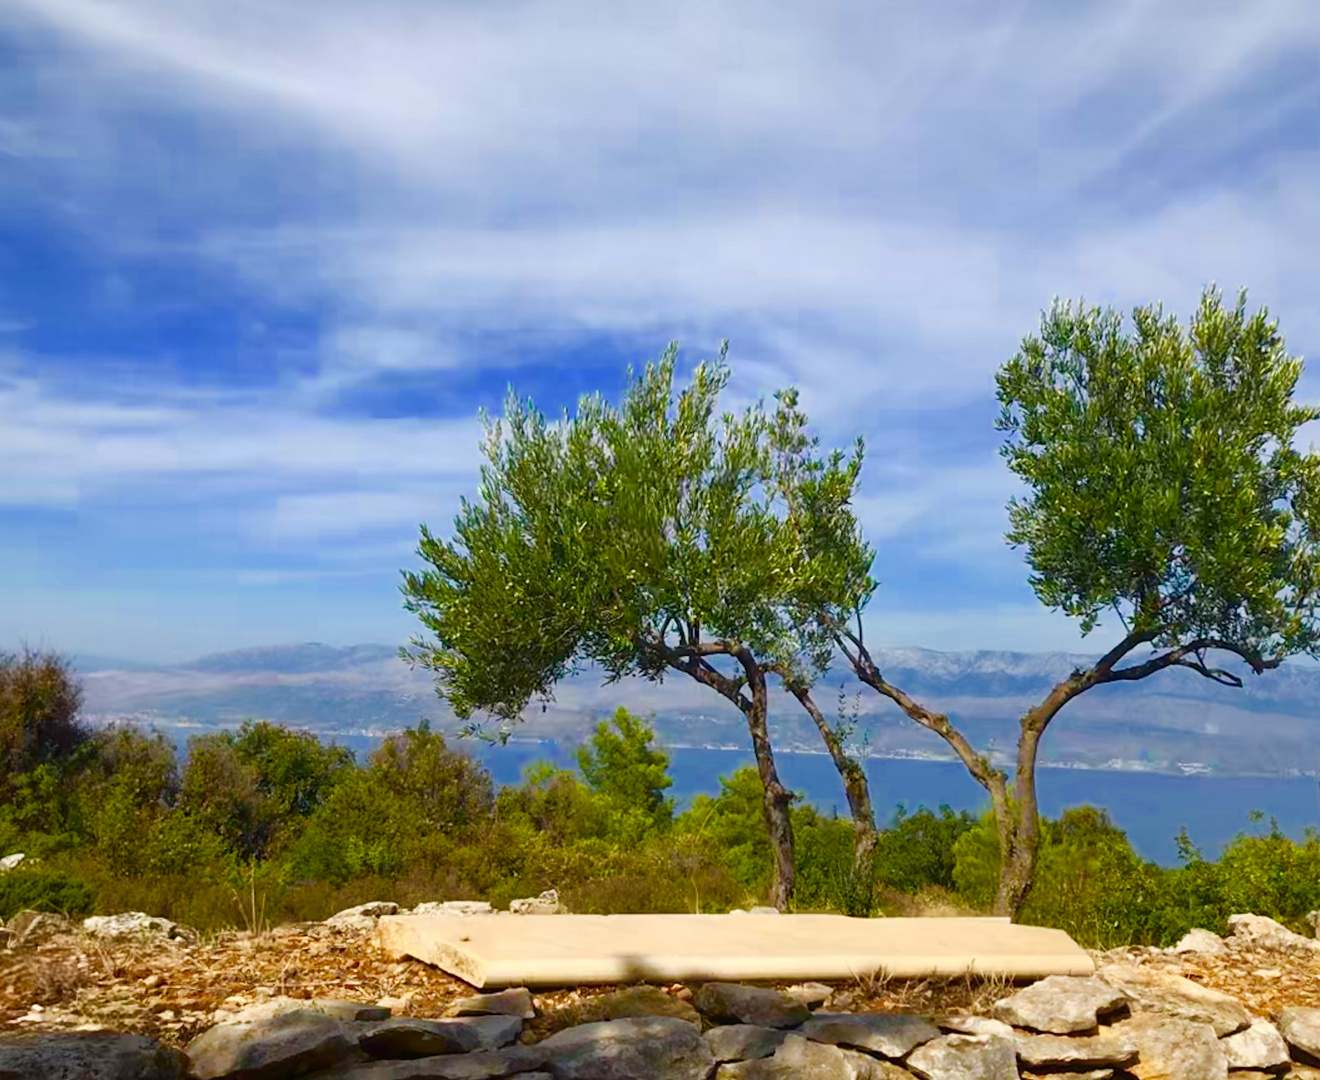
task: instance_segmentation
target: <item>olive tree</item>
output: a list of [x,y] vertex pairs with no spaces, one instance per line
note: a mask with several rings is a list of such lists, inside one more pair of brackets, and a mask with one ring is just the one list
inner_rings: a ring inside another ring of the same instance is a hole
[[[1186,332],[1156,304],[1135,309],[1131,335],[1113,310],[1056,303],[997,376],[1003,455],[1028,492],[1009,501],[1009,544],[1025,549],[1032,587],[1043,604],[1079,620],[1083,635],[1093,631],[1110,611],[1122,625],[1122,638],[1091,666],[1076,669],[1022,715],[1012,783],[941,714],[925,707],[885,680],[862,638],[860,612],[867,596],[861,594],[848,621],[842,609],[825,610],[823,618],[859,678],[900,707],[914,721],[943,737],[990,796],[997,824],[1001,870],[994,911],[1017,917],[1031,887],[1040,835],[1035,778],[1038,747],[1050,724],[1071,700],[1097,686],[1143,679],[1179,667],[1230,687],[1241,688],[1246,669],[1258,676],[1294,655],[1316,653],[1317,584],[1320,576],[1320,456],[1294,447],[1300,426],[1320,417],[1320,408],[1293,403],[1303,362],[1287,353],[1277,325],[1264,309],[1247,318],[1245,290],[1230,310],[1213,287],[1206,290]],[[1221,666],[1219,655],[1239,664],[1237,672]]]
[[657,681],[677,672],[707,686],[737,707],[747,723],[763,791],[763,808],[775,861],[770,903],[786,909],[793,887],[793,850],[789,808],[793,796],[779,779],[768,730],[768,676],[784,675],[808,696],[812,672],[827,653],[819,626],[796,621],[793,601],[801,589],[826,590],[830,576],[813,577],[799,521],[789,511],[774,463],[773,422],[759,402],[738,415],[714,411],[728,378],[726,342],[717,363],[698,365],[687,388],[674,395],[676,346],[630,382],[617,408],[597,396],[582,399],[576,414],[552,425],[532,405],[510,398],[502,421],[485,420],[484,463],[477,500],[462,502],[451,541],[439,541],[423,526],[419,554],[432,569],[404,575],[405,604],[435,636],[434,643],[415,638],[403,656],[436,672],[438,691],[461,718],[486,711],[508,727],[533,699],[547,700],[557,682],[588,663],[599,665],[610,682],[634,675]]

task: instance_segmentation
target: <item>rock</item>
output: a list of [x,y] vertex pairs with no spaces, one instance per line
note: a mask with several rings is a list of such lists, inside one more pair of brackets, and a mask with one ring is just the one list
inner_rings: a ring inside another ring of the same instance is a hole
[[446,901],[442,902],[433,901],[420,903],[410,912],[401,913],[418,915],[431,914],[456,915],[460,916],[485,915],[493,914],[494,910],[489,902],[483,901]]
[[[1020,1075],[1023,1080],[1111,1080],[1115,1075],[1115,1070],[1107,1067],[1084,1070],[1079,1072],[1070,1070],[1066,1073],[1050,1072],[1036,1072],[1029,1070],[1021,1070]],[[1239,1077],[1234,1080],[1244,1080]]]
[[370,930],[375,928],[377,919],[382,916],[396,914],[399,906],[392,902],[370,902],[342,910],[325,920],[325,925],[335,929],[351,929]]
[[190,1065],[190,1075],[198,1080],[217,1080],[222,1077],[238,1080],[276,1080],[351,1060],[357,1052],[356,1040],[349,1037],[342,1022],[319,1012],[306,1009],[282,1012],[268,1018],[217,1024],[191,1042],[186,1049]]
[[26,858],[25,853],[14,853],[7,856],[0,858],[0,873],[6,872],[16,869]]
[[1222,954],[1228,952],[1228,947],[1220,936],[1208,930],[1195,928],[1186,933],[1172,949],[1176,953]]
[[1275,1026],[1263,1019],[1256,1019],[1247,1029],[1221,1039],[1221,1045],[1226,1057],[1228,1068],[1233,1070],[1248,1069],[1274,1071],[1288,1064],[1289,1054],[1286,1042]]
[[1277,1018],[1278,1028],[1287,1044],[1311,1059],[1320,1060],[1320,1008],[1293,1006],[1280,1009]]
[[776,1028],[788,1028],[800,1026],[811,1017],[811,1012],[804,1004],[777,990],[745,986],[735,983],[711,982],[702,985],[697,991],[694,999],[696,1007],[703,1016],[715,1022],[736,1022]]
[[378,1022],[390,1019],[390,1010],[380,1006],[338,999],[297,999],[280,996],[252,1004],[232,1012],[225,1011],[221,1022],[233,1024],[255,1023],[292,1013],[314,1013],[337,1021],[360,1022]]
[[771,1057],[722,1065],[716,1074],[716,1080],[912,1080],[911,1074],[897,1066],[827,1044],[815,1043],[794,1034],[787,1034],[782,1044]]
[[700,1024],[700,1015],[690,1003],[677,998],[654,986],[639,985],[592,998],[583,1003],[584,1017],[589,1021],[621,1019],[629,1017],[650,1016],[666,1016],[684,1020],[691,1023]]
[[825,984],[815,982],[793,985],[785,989],[784,993],[805,1005],[810,1009],[815,1009],[823,1006],[833,993],[833,989]]
[[863,1050],[888,1058],[902,1058],[919,1045],[940,1037],[940,1031],[926,1020],[910,1015],[880,1013],[858,1014],[828,1014],[818,1013],[800,1027],[800,1035],[813,1041]]
[[708,1044],[694,1025],[685,1021],[667,1017],[637,1017],[582,1025],[561,1031],[537,1044],[550,1073],[559,1080],[631,1080],[635,1077],[644,1077],[648,1080],[705,1080],[715,1066]]
[[1276,921],[1267,917],[1248,914],[1231,915],[1228,920],[1235,943],[1257,948],[1285,951],[1302,951],[1313,952],[1320,949],[1320,942],[1291,931]]
[[0,949],[8,948],[16,935],[4,927],[0,927]]
[[532,1072],[544,1065],[545,1057],[538,1046],[516,1046],[494,1051],[435,1056],[404,1061],[380,1061],[303,1076],[298,1080],[498,1080],[516,1075],[519,1080],[531,1080],[531,1076],[550,1076],[542,1072]]
[[748,914],[755,915],[778,915],[782,913],[773,906],[761,906],[754,906],[748,910]]
[[363,917],[370,918],[378,918],[385,915],[392,915],[398,913],[398,904],[391,902],[370,902],[342,910],[329,918],[325,922],[333,922],[337,920]]
[[746,1024],[734,1024],[712,1027],[705,1035],[715,1061],[721,1063],[761,1059],[774,1054],[788,1034],[782,1030]]
[[504,1015],[488,1015],[468,1018],[459,1022],[467,1023],[476,1032],[478,1039],[477,1049],[483,1051],[499,1049],[515,1041],[523,1030],[523,1020],[519,1017]]
[[1037,1068],[1064,1069],[1124,1066],[1131,1064],[1137,1058],[1137,1048],[1133,1040],[1106,1032],[1096,1036],[1073,1037],[1053,1035],[1020,1035],[1015,1038],[1018,1056],[1024,1065]]
[[509,910],[510,914],[529,915],[549,915],[566,913],[566,909],[560,903],[557,890],[550,889],[543,892],[539,897],[517,899],[510,901]]
[[1118,1022],[1112,1029],[1113,1034],[1129,1038],[1137,1047],[1139,1059],[1126,1070],[1140,1080],[1227,1080],[1227,1059],[1213,1028],[1210,1024],[1157,1015],[1141,1014]]
[[1305,920],[1313,928],[1313,932],[1316,938],[1320,940],[1320,909],[1306,913]]
[[191,939],[197,937],[194,931],[162,917],[153,917],[141,912],[125,912],[107,916],[92,916],[83,920],[82,929],[93,936],[111,939],[143,937],[161,937],[169,939]]
[[25,910],[17,913],[6,923],[6,930],[10,933],[10,947],[32,946],[56,936],[74,932],[74,926],[67,918],[58,914]]
[[994,1004],[993,1011],[994,1018],[1014,1026],[1052,1034],[1073,1034],[1096,1029],[1099,1018],[1119,1010],[1127,1001],[1126,995],[1113,985],[1094,976],[1085,977],[1056,975],[1047,977]]
[[[478,1049],[482,1041],[479,1030],[467,1019],[431,1020],[417,1018],[393,1018],[365,1026],[358,1032],[358,1047],[375,1059],[406,1059],[445,1054],[464,1053]],[[485,1050],[497,1047],[480,1047]]]
[[963,1034],[996,1035],[1008,1038],[1014,1038],[1016,1034],[1010,1025],[1002,1021],[991,1018],[978,1016],[954,1016],[947,1017],[939,1022],[938,1026],[944,1030]]
[[1244,1006],[1235,998],[1170,972],[1124,964],[1110,964],[1099,969],[1098,976],[1122,990],[1130,1000],[1134,1012],[1155,1013],[1192,1022],[1211,1024],[1217,1036],[1225,1036],[1249,1027],[1252,1018]]
[[49,1080],[179,1080],[185,1075],[189,1060],[183,1053],[162,1046],[154,1040],[140,1035],[95,1031],[82,1032],[25,1034],[0,1038],[0,1079],[42,1078]]
[[489,1015],[502,1015],[515,1016],[521,1019],[532,1019],[535,1015],[530,991],[524,987],[513,987],[496,993],[475,995],[456,1000],[446,1010],[447,1015],[458,1016]]
[[921,1046],[910,1055],[906,1062],[907,1068],[924,1080],[1019,1080],[1015,1047],[1011,1040],[995,1035],[955,1035],[942,1036]]

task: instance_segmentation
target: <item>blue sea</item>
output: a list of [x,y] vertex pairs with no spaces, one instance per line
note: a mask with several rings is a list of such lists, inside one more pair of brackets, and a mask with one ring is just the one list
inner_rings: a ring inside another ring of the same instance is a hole
[[[1141,855],[1164,865],[1178,864],[1176,838],[1182,826],[1207,858],[1214,858],[1238,833],[1264,831],[1273,817],[1286,834],[1300,840],[1306,827],[1320,827],[1320,787],[1315,778],[1170,774],[1042,767],[1037,774],[1041,813],[1052,818],[1068,807],[1089,804],[1104,808]],[[883,825],[900,805],[910,811],[947,805],[953,809],[980,812],[988,809],[988,798],[958,762],[871,758],[867,767],[877,819]],[[671,748],[672,795],[681,809],[698,793],[718,794],[719,777],[754,762],[750,750]],[[848,813],[842,784],[827,754],[777,751],[776,758],[783,783],[824,812]],[[544,760],[569,769],[576,764],[572,749],[554,742],[512,741],[501,747],[472,740],[458,740],[458,744],[479,758],[499,785],[517,783],[528,765]],[[352,749],[361,763],[382,739],[378,736],[337,735],[333,740]],[[198,730],[165,729],[181,745]],[[1255,810],[1265,815],[1262,824],[1252,824],[1249,816]]]

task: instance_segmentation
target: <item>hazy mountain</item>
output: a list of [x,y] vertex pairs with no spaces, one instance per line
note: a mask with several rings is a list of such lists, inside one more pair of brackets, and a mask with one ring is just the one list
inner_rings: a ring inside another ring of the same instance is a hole
[[[163,724],[233,725],[248,717],[269,719],[326,732],[396,731],[425,717],[440,730],[452,730],[458,722],[434,691],[433,675],[399,660],[397,647],[375,644],[338,648],[314,643],[238,650],[172,666],[92,665],[89,657],[77,658],[89,717],[101,721],[122,717]],[[1171,670],[1140,682],[1099,687],[1070,703],[1051,728],[1041,752],[1044,760],[1095,766],[1177,768],[1179,763],[1205,763],[1225,772],[1287,772],[1320,770],[1320,664],[1290,663],[1259,678],[1238,667],[1246,683],[1241,691],[1218,685],[1187,670]],[[941,652],[919,649],[886,649],[874,653],[888,679],[928,706],[948,713],[976,745],[1003,752],[1016,744],[1016,718],[1060,678],[1094,658],[1061,653]],[[657,685],[635,680],[607,687],[590,671],[562,683],[553,702],[527,710],[525,735],[578,741],[620,703],[653,718],[661,738],[671,745],[744,745],[748,738],[739,712],[712,692],[676,675]],[[816,698],[832,715],[841,707],[856,714],[856,734],[873,754],[947,754],[942,741],[908,721],[893,705],[841,673],[825,677]],[[785,748],[820,749],[819,736],[793,698],[776,691],[770,720],[777,743]]]

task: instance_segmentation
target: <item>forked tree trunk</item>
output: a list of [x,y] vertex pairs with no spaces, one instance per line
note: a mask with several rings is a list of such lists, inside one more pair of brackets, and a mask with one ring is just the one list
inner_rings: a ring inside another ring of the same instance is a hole
[[878,836],[867,776],[863,764],[848,754],[838,733],[829,723],[815,703],[808,690],[790,686],[790,690],[808,713],[817,727],[843,783],[851,817],[854,825],[854,872],[859,875],[869,875],[873,870],[874,853],[878,842]]

